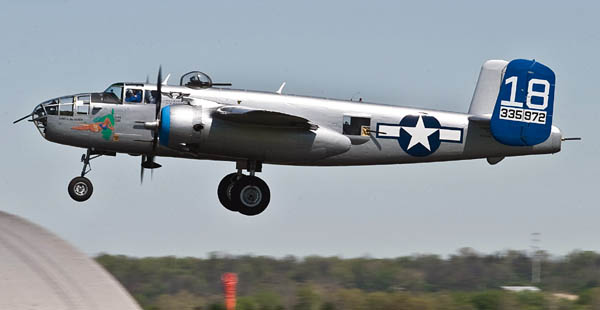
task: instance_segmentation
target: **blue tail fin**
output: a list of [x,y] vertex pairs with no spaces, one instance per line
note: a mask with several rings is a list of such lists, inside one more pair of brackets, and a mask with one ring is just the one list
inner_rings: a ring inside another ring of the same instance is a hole
[[538,144],[543,142],[550,136],[552,125],[554,102],[555,80],[555,74],[550,68],[533,60],[516,59],[507,64],[492,116],[490,127],[492,134],[496,140],[506,145],[519,146],[529,146]]

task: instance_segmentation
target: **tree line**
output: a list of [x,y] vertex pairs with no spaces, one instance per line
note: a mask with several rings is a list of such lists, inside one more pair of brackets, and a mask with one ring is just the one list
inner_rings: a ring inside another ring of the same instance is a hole
[[[145,309],[161,310],[176,309],[223,309],[221,275],[227,271],[239,274],[237,310],[267,310],[284,309],[305,310],[346,309],[482,309],[600,309],[600,254],[587,251],[577,251],[558,258],[542,253],[541,283],[535,283],[543,292],[513,293],[500,290],[501,285],[531,285],[531,257],[522,251],[505,251],[484,255],[466,247],[447,257],[436,255],[416,255],[384,259],[365,257],[358,258],[322,257],[314,256],[299,258],[291,256],[280,258],[261,256],[236,256],[214,253],[205,258],[179,258],[173,257],[143,258],[109,255],[99,255],[96,260],[113,274]],[[577,300],[562,299],[555,296],[557,292],[577,295]]]

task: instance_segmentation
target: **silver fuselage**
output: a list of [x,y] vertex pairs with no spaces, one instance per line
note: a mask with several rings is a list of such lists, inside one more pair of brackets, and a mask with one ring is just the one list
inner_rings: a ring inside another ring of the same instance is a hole
[[[326,166],[396,164],[456,160],[554,153],[560,151],[562,137],[559,129],[553,126],[551,136],[544,142],[534,146],[507,146],[496,141],[490,133],[489,124],[484,121],[473,121],[473,115],[405,107],[261,92],[217,88],[193,89],[181,86],[163,86],[162,92],[174,94],[173,98],[163,95],[163,106],[180,104],[191,105],[196,110],[195,116],[203,126],[194,137],[194,146],[169,147],[161,146],[156,150],[157,156],[236,161],[249,159],[271,164]],[[90,148],[101,151],[134,154],[146,154],[152,151],[152,132],[139,124],[155,120],[155,104],[112,104],[91,102],[88,114],[77,114],[77,106],[71,115],[48,115],[43,134],[49,141],[82,148]],[[213,113],[222,106],[237,106],[278,112],[305,118],[319,127],[313,130],[300,130],[296,128],[274,128],[267,126],[236,123],[212,117]],[[416,156],[406,151],[399,140],[401,129],[400,122],[407,116],[433,116],[441,126],[437,146],[428,146],[434,151],[429,154]],[[73,130],[111,112],[114,118],[113,135],[108,139],[96,130]],[[344,135],[344,117],[356,117],[369,120],[369,130],[360,135]],[[142,88],[156,90],[156,85],[146,84]],[[185,100],[177,99],[178,94],[185,94]]]

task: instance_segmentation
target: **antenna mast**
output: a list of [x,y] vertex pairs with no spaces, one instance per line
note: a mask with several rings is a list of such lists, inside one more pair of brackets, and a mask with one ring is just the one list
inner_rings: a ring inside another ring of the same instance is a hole
[[539,245],[541,241],[541,234],[534,231],[531,235],[532,266],[531,283],[541,283],[541,251]]

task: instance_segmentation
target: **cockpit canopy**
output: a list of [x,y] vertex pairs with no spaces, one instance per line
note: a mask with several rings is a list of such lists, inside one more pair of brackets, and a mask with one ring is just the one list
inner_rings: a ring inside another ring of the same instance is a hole
[[[113,101],[115,101],[115,103],[119,103],[122,101],[123,87],[123,83],[115,83],[108,87],[102,94],[103,96],[112,97]],[[105,101],[100,101],[103,102]]]
[[202,72],[198,71],[193,71],[183,75],[180,80],[180,86],[183,86],[193,88],[209,88],[213,86],[212,79],[206,74]]
[[104,103],[113,103],[118,104],[120,103],[133,104],[154,103],[157,94],[155,88],[152,86],[145,86],[144,84],[134,83],[116,83],[111,85],[102,93],[92,94],[92,101]]

